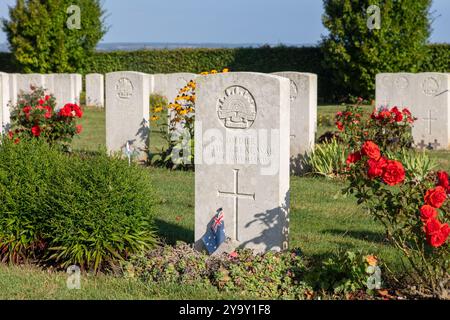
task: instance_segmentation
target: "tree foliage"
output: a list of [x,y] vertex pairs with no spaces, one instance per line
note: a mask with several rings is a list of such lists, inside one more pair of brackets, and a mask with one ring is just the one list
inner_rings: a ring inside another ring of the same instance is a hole
[[[431,32],[430,14],[431,0],[323,0],[324,8],[323,24],[329,31],[329,35],[323,38],[322,44],[325,68],[331,71],[332,80],[338,92],[347,92],[354,95],[359,94],[368,97],[373,95],[375,83],[375,74],[382,72],[419,72],[427,59],[427,41]],[[381,25],[379,29],[368,29],[368,20],[373,13],[366,10],[372,5],[377,5],[380,10]]]
[[[9,20],[3,18],[2,23],[3,29],[6,33],[11,50],[14,55],[16,62],[21,68],[24,73],[44,73],[55,72],[59,73],[70,72],[82,72],[87,65],[95,50],[97,44],[107,31],[104,25],[104,11],[99,0],[17,0],[15,6],[9,7]],[[72,4],[80,7],[80,28],[69,28],[67,24],[68,19],[74,18],[74,12],[67,10]]]

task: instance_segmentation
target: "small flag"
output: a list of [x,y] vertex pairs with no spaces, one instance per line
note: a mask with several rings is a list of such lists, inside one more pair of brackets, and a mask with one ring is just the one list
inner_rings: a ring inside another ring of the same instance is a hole
[[225,240],[226,238],[224,224],[224,216],[223,209],[221,208],[217,210],[217,211],[212,221],[211,226],[206,233],[202,239],[209,254],[214,253]]

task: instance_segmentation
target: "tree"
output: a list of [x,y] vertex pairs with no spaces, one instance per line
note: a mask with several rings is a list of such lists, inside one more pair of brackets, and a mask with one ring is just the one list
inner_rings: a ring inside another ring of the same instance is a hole
[[2,19],[2,29],[6,32],[10,48],[16,61],[23,71],[27,73],[47,73],[82,72],[92,56],[98,43],[107,31],[104,25],[104,12],[99,0],[17,0],[16,5],[9,8],[10,20]]
[[[430,9],[432,0],[323,0],[325,13],[323,17],[323,23],[330,33],[322,39],[322,48],[324,56],[324,66],[331,71],[331,80],[337,92],[346,92],[353,96],[374,97],[375,75],[381,72],[417,72],[426,60],[427,49],[426,45],[431,31],[430,20]],[[380,22],[380,29],[373,23]],[[379,22],[376,14],[379,7]],[[344,97],[332,97],[335,99]],[[369,9],[373,5],[377,6]]]

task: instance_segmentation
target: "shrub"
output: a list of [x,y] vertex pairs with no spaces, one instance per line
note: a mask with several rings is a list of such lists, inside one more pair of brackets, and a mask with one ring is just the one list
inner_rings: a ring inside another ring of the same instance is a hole
[[[15,6],[10,7],[10,20],[2,19],[3,29],[7,35],[8,41],[16,61],[25,73],[80,72],[85,69],[98,43],[106,32],[103,20],[104,13],[99,0],[60,0],[32,1],[18,0]],[[69,28],[66,23],[73,14],[68,14],[67,10],[72,5],[77,5],[80,9],[80,28]]]
[[45,93],[44,89],[31,87],[32,91],[29,93],[19,93],[17,105],[12,106],[11,117],[12,124],[8,137],[16,143],[20,143],[21,139],[43,139],[48,143],[58,145],[63,151],[69,151],[73,137],[82,132],[82,126],[76,124],[76,118],[81,118],[83,113],[80,107],[75,104],[67,104],[58,111],[55,108],[56,102],[54,97]]
[[122,269],[125,276],[138,278],[145,282],[174,283],[190,284],[199,283],[209,283],[222,290],[263,298],[302,298],[308,288],[300,279],[304,267],[298,251],[294,250],[288,252],[278,253],[269,252],[265,254],[255,255],[249,250],[238,250],[230,255],[224,254],[220,256],[209,256],[194,250],[190,245],[179,243],[174,247],[170,246],[160,247],[143,255],[135,255],[127,262],[123,263]]
[[32,259],[54,263],[61,267],[77,264],[84,268],[97,271],[107,265],[149,248],[156,243],[152,220],[154,197],[154,190],[142,168],[130,166],[123,160],[108,157],[105,152],[101,154],[83,158],[76,155],[68,156],[40,141],[24,141],[17,145],[8,140],[4,140],[0,147],[0,259],[16,262]]
[[[400,155],[405,151],[401,149],[396,152],[389,150],[388,144],[384,143],[379,146],[372,141],[361,140],[361,146],[355,146],[348,158],[349,168],[348,175],[350,186],[344,191],[355,195],[359,204],[363,204],[371,215],[384,226],[388,238],[404,255],[413,269],[412,274],[409,269],[404,270],[410,274],[423,294],[441,298],[448,297],[450,245],[446,242],[450,233],[448,213],[450,209],[450,204],[446,196],[450,192],[448,174],[444,172],[420,172],[419,179],[416,173],[408,170],[415,170],[415,166],[410,164],[406,168],[399,159],[406,158]],[[407,125],[403,130],[409,130]]]
[[369,29],[367,25],[370,14],[366,10],[373,4],[378,4],[371,0],[323,0],[325,13],[322,24],[329,30],[329,35],[324,38],[322,45],[324,66],[331,74],[333,85],[340,93],[344,92],[365,97],[374,97],[375,75],[381,72],[418,72],[427,61],[427,41],[430,34],[430,27],[429,12],[432,0],[411,0],[407,1],[385,0],[379,4],[381,19],[380,29]]

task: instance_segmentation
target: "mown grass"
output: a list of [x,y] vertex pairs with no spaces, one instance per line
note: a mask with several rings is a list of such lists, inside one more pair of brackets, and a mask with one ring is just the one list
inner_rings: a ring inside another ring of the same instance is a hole
[[[308,260],[319,261],[341,250],[353,250],[376,254],[394,270],[399,270],[401,256],[385,239],[382,227],[370,218],[352,197],[344,197],[341,192],[346,182],[313,177],[291,177],[290,245],[301,249]],[[201,287],[178,285],[165,285],[145,284],[132,280],[102,275],[98,276],[82,275],[82,290],[67,290],[65,282],[68,276],[64,273],[49,273],[31,266],[15,267],[0,265],[0,299],[221,299],[244,298],[220,293],[214,287]],[[155,196],[161,199],[156,208],[158,213],[156,222],[160,236],[168,243],[179,241],[192,242],[194,238],[194,173],[150,167],[144,171],[150,176],[158,190]],[[82,123],[84,131],[79,139],[75,141],[74,149],[94,151],[105,144],[104,109],[86,108]],[[450,169],[450,151],[429,153],[438,161],[440,168]],[[158,127],[151,129],[151,140],[155,151],[161,148],[164,142]],[[319,107],[319,116],[333,117],[339,107],[333,106]],[[319,123],[319,133],[334,129],[332,125],[323,125]]]

